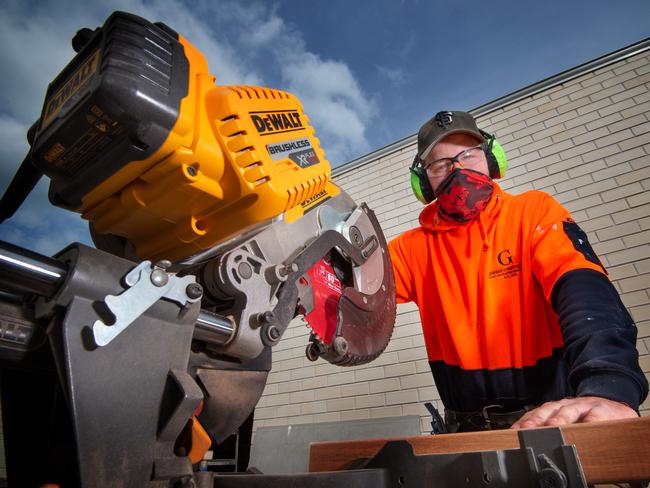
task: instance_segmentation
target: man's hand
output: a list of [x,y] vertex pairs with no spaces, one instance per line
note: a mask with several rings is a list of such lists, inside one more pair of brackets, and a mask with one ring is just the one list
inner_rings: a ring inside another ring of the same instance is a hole
[[511,428],[527,428],[543,426],[556,426],[577,423],[590,422],[638,417],[637,413],[630,407],[623,403],[599,397],[587,396],[583,397],[569,398],[545,403],[539,407],[524,414],[518,421],[513,424]]

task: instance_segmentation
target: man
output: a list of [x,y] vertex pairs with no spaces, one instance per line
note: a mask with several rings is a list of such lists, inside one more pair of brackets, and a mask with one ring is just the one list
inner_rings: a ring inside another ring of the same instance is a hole
[[413,187],[417,196],[428,204],[419,215],[420,226],[397,237],[388,245],[394,268],[398,303],[415,301],[419,308],[427,352],[434,379],[444,405],[448,430],[465,431],[509,427],[519,428],[634,417],[648,392],[648,383],[639,367],[635,326],[583,232],[561,205],[544,192],[530,191],[517,196],[503,192],[493,178],[503,176],[506,167],[505,154],[492,136],[479,130],[471,114],[460,112],[440,112],[422,126],[418,134],[418,152],[411,170]]

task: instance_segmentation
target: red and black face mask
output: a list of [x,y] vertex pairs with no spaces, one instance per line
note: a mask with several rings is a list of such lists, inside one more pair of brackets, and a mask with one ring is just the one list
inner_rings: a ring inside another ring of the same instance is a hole
[[435,193],[439,211],[444,218],[460,222],[468,222],[472,220],[487,206],[494,190],[491,178],[484,174],[473,170],[462,168],[455,168],[450,173],[440,184]]

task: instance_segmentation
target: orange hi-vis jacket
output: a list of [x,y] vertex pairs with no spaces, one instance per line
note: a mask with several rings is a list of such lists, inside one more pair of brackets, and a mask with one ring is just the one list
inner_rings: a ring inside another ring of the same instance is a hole
[[[604,363],[589,369],[613,340],[599,331],[616,325],[598,325],[596,339],[586,346],[582,343],[589,334],[589,311],[579,310],[582,315],[576,326],[561,327],[553,296],[558,281],[578,271],[577,277],[600,282],[613,291],[616,298],[606,298],[620,301],[584,233],[573,220],[568,212],[551,197],[543,192],[531,191],[516,196],[505,193],[494,182],[494,193],[486,208],[470,223],[457,223],[441,218],[435,202],[424,208],[420,216],[421,226],[406,232],[390,242],[389,249],[393,265],[398,303],[413,301],[419,308],[428,357],[436,384],[446,408],[459,411],[474,411],[492,403],[514,409],[576,394],[595,394],[628,402],[636,409],[647,388],[643,375],[627,356],[636,354],[635,344],[636,329],[629,316],[618,327],[633,330],[634,340],[614,345],[625,350],[622,368]],[[613,377],[619,382],[612,388],[620,393],[608,394],[598,390]],[[568,356],[564,340],[569,340],[576,346]],[[573,370],[577,371],[573,382],[570,377]]]

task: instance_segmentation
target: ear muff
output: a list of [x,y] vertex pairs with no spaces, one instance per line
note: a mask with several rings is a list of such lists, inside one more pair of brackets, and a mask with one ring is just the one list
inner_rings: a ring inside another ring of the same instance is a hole
[[493,135],[490,134],[481,130],[481,134],[485,137],[486,141],[483,145],[483,149],[485,153],[488,164],[489,176],[494,179],[498,179],[504,177],[508,167],[507,159],[503,148]]
[[414,194],[419,201],[426,205],[434,200],[434,193],[425,170],[420,164],[419,156],[418,158],[417,154],[410,168],[411,183],[411,187]]

